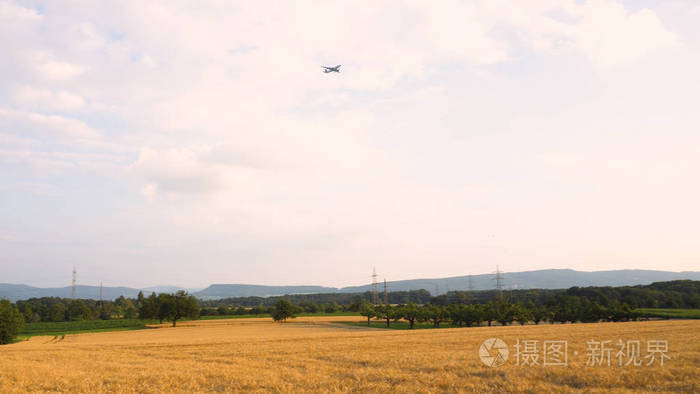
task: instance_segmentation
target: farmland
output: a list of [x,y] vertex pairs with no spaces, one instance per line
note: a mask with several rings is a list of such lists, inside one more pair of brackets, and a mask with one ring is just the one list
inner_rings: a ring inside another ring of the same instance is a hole
[[26,323],[22,332],[20,333],[21,337],[27,337],[45,335],[58,335],[79,333],[88,331],[92,332],[109,331],[129,330],[142,329],[146,327],[146,322],[136,319],[120,319],[116,320],[100,320],[78,321],[58,322]]
[[[287,323],[274,323],[268,318],[245,318],[182,322],[175,328],[165,324],[157,329],[78,334],[63,337],[39,336],[0,348],[0,392],[53,391],[183,392],[260,390],[265,391],[360,391],[367,392],[404,391],[473,391],[490,392],[553,391],[636,392],[650,390],[672,392],[697,392],[700,388],[697,372],[700,362],[700,320],[687,320],[563,325],[454,328],[435,330],[387,330],[342,324],[337,322],[361,322],[364,318],[353,316],[327,316],[323,317],[300,317]],[[512,349],[517,340],[563,340],[568,342],[568,366],[516,366],[513,355],[503,366],[489,367],[481,363],[478,354],[479,345],[487,338],[501,338]],[[668,340],[668,357],[663,365],[619,366],[614,358],[611,365],[586,366],[587,341]]]

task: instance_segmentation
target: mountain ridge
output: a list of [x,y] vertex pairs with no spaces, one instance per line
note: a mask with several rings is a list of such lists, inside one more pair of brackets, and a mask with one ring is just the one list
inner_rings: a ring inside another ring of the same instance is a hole
[[[601,286],[624,286],[649,284],[655,282],[683,279],[700,280],[700,271],[685,271],[679,272],[652,270],[633,270],[579,271],[571,269],[548,269],[540,270],[501,273],[504,290],[533,288],[554,289],[563,289],[572,287]],[[109,300],[122,296],[134,299],[140,290],[145,294],[161,291],[171,292],[181,289],[190,291],[194,296],[203,299],[215,299],[219,298],[257,296],[261,297],[291,294],[340,293],[350,293],[372,291],[372,284],[338,288],[312,285],[298,285],[282,286],[239,284],[213,284],[196,292],[190,288],[175,286],[155,286],[143,288],[121,287],[102,287],[102,297]],[[496,288],[495,274],[478,274],[438,278],[412,279],[387,282],[388,291],[401,291],[425,289],[435,296],[453,290],[483,290]],[[0,298],[6,298],[12,301],[42,297],[56,297],[69,298],[71,294],[71,287],[43,288],[20,284],[0,283]],[[99,286],[77,285],[76,290],[76,297],[98,299],[100,294]]]

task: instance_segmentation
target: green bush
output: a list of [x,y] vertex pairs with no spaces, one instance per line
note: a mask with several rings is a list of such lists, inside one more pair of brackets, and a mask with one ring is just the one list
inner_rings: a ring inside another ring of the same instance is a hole
[[13,341],[17,334],[21,331],[24,324],[24,318],[17,308],[13,307],[9,300],[0,300],[0,344],[7,344]]

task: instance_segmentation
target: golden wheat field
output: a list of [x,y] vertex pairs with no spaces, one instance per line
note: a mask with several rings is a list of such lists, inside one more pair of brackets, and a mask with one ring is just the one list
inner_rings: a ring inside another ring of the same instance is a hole
[[[341,320],[361,321],[360,317],[305,317],[281,324],[267,319],[241,319],[187,322],[173,328],[165,326],[147,330],[66,335],[63,341],[41,336],[0,348],[0,392],[213,392],[263,391],[286,392],[557,392],[700,392],[700,321],[668,321],[558,325],[461,328],[407,331],[372,329],[341,324]],[[668,340],[668,350],[664,365],[618,366],[613,351],[611,365],[587,365],[587,341],[631,341]],[[515,365],[514,346],[519,341],[567,340],[568,366],[542,366]],[[502,366],[494,367],[485,366],[479,357],[479,347],[487,338],[500,338],[510,347],[510,356]]]

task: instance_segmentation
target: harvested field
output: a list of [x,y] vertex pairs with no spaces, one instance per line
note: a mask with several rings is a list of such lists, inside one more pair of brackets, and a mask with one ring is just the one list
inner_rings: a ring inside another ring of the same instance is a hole
[[[334,323],[342,321],[362,321],[363,317],[343,316],[298,318],[284,324],[274,323],[269,318],[196,321],[144,330],[67,335],[61,340],[41,335],[16,344],[0,347],[0,392],[48,391],[59,392],[228,392],[245,390],[282,392],[337,391],[386,392],[449,392],[466,391],[489,392],[542,392],[546,391],[623,392],[657,391],[668,392],[697,392],[700,388],[700,320],[533,326],[483,327],[407,331],[371,329]],[[668,357],[663,364],[618,366],[613,346],[610,365],[587,366],[587,342],[610,340],[613,345],[619,340],[640,340],[642,357],[647,354],[646,341],[668,340]],[[568,366],[541,366],[529,366],[515,365],[514,346],[517,340],[555,340],[566,340],[568,345]],[[481,362],[477,351],[486,338],[499,338],[509,345],[510,355],[505,364],[498,367],[488,367]]]

